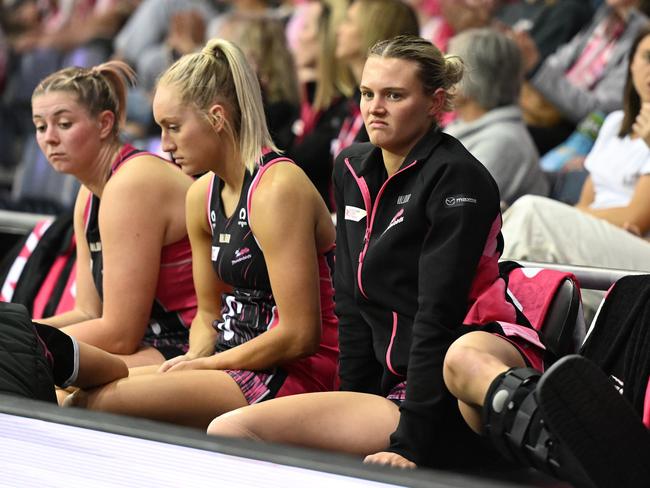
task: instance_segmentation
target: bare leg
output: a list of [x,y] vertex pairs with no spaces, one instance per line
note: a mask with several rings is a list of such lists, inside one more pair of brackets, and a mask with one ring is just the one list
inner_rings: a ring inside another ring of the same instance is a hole
[[297,395],[279,398],[234,411],[217,418],[209,425],[208,434],[236,437],[244,437],[273,442],[278,442],[347,453],[363,456],[385,450],[389,445],[389,436],[397,427],[399,420],[399,409],[394,403],[380,396],[353,392],[324,392]]
[[92,409],[168,422],[205,429],[215,416],[248,405],[238,385],[226,372],[214,370],[188,370],[186,371],[135,375],[83,393],[78,392],[72,406],[83,406]]
[[147,374],[156,374],[159,368],[159,365],[151,365],[149,366],[143,366],[133,367],[129,368],[129,377],[136,376]]
[[443,372],[445,383],[450,391],[459,401],[459,406],[461,413],[468,424],[474,431],[480,433],[482,429],[481,414],[481,408],[490,385],[495,378],[512,367],[526,367],[525,363],[517,348],[505,339],[490,333],[478,331],[467,334],[455,341],[450,347],[445,358]]
[[55,393],[57,398],[57,402],[59,406],[64,406],[65,404],[64,403],[67,397],[73,393],[78,389],[74,387],[69,387],[65,389],[62,389],[58,387],[55,388]]

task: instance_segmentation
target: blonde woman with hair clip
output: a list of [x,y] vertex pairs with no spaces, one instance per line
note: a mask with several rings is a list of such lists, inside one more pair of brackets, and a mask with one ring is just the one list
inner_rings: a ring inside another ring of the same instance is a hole
[[325,204],[302,171],[288,159],[278,154],[267,130],[258,81],[239,48],[224,39],[210,40],[201,52],[182,57],[161,76],[154,99],[154,117],[162,129],[162,146],[189,175],[207,173],[195,182],[187,194],[187,222],[193,253],[194,278],[198,299],[198,313],[191,330],[189,352],[164,363],[157,374],[143,374],[122,380],[101,389],[76,394],[72,404],[203,428],[218,414],[275,397],[335,389],[338,353],[337,326],[333,302],[333,292],[327,258],[334,245],[335,231]]
[[50,75],[39,83],[32,95],[32,116],[38,144],[50,163],[57,171],[73,175],[82,183],[74,208],[74,226],[77,248],[76,284],[76,304],[72,311],[42,320],[81,341],[121,356],[129,366],[158,364],[187,351],[188,329],[196,311],[196,300],[191,273],[191,252],[185,224],[184,199],[192,180],[171,163],[120,141],[119,134],[124,121],[127,84],[134,81],[133,71],[124,62],[112,61],[92,68],[66,68]]

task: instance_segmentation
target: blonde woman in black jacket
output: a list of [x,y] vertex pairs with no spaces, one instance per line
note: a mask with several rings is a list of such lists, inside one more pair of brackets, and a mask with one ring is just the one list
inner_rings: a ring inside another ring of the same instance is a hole
[[[238,436],[339,451],[364,457],[365,462],[408,468],[418,466],[463,468],[495,460],[495,445],[501,453],[579,483],[593,458],[568,459],[546,449],[546,439],[557,439],[542,426],[543,416],[526,417],[530,405],[536,410],[535,387],[543,369],[544,345],[507,294],[506,284],[499,275],[498,261],[503,245],[498,187],[485,168],[457,140],[437,129],[436,117],[449,106],[449,89],[461,78],[462,68],[455,58],[444,58],[430,42],[408,35],[380,42],[372,48],[361,78],[361,111],[371,142],[352,146],[341,153],[335,166],[335,192],[337,200],[336,307],[339,323],[341,391],[297,395],[247,407],[215,419],[207,431],[212,434]],[[563,362],[545,382],[552,385],[558,377],[570,378],[573,370],[584,373],[586,382],[591,382],[591,370],[573,361]],[[534,433],[517,443],[511,440],[521,426]],[[542,456],[526,456],[530,444]],[[476,434],[488,432],[492,444]]]
[[[213,433],[243,435],[241,427],[259,437],[365,455],[367,461],[402,466],[425,465],[449,466],[482,454],[482,445],[465,424],[443,382],[443,361],[449,345],[463,333],[481,328],[485,322],[488,329],[505,337],[514,331],[513,342],[495,338],[507,350],[508,360],[524,367],[526,361],[541,368],[542,347],[534,330],[516,324],[515,308],[505,298],[505,287],[499,288],[497,261],[501,247],[498,188],[486,169],[455,139],[437,129],[436,118],[450,105],[449,89],[462,77],[462,66],[456,58],[445,58],[430,42],[411,36],[400,36],[373,46],[360,82],[362,116],[372,142],[353,146],[342,152],[335,165],[335,191],[337,202],[336,309],[339,322],[341,392],[302,396],[290,402],[269,402],[269,408],[246,411],[217,420],[211,427]],[[493,304],[490,316],[481,316],[472,305],[489,299]],[[511,331],[503,330],[494,320],[512,323]],[[292,422],[294,428],[284,429],[285,421]],[[259,411],[261,422],[250,420]],[[472,326],[461,326],[468,316]]]

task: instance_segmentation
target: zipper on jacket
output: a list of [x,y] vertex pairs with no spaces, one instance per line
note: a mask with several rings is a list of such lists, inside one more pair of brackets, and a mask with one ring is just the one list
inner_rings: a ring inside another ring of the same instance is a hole
[[389,344],[387,348],[386,354],[385,358],[387,367],[393,374],[397,376],[404,377],[405,375],[400,374],[394,369],[391,361],[391,357],[392,349],[397,331],[398,317],[397,313],[394,310],[392,313],[393,322],[391,336]]
[[386,179],[382,185],[377,195],[374,206],[372,204],[369,191],[364,179],[357,176],[350,163],[348,158],[345,158],[345,163],[356,182],[362,194],[364,200],[364,204],[366,208],[366,230],[364,236],[363,246],[358,259],[358,267],[357,276],[358,286],[363,296],[368,299],[363,287],[361,276],[363,263],[369,244],[377,208],[381,197],[388,183],[398,174],[417,164],[418,160],[415,160],[407,166],[402,168]]

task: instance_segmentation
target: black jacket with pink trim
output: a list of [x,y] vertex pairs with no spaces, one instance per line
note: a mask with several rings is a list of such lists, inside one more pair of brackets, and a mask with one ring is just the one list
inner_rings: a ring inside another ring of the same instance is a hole
[[[461,326],[476,298],[488,291],[498,278],[498,260],[503,244],[500,232],[501,219],[498,188],[487,170],[453,137],[433,128],[416,144],[398,171],[388,179],[380,149],[369,143],[355,145],[343,151],[336,160],[334,176],[337,211],[337,240],[335,281],[336,307],[339,323],[341,389],[387,395],[393,386],[407,379],[406,400],[402,402],[399,427],[392,435],[390,449],[421,465],[438,465],[445,446],[448,425],[445,420],[452,399],[443,382],[442,369],[444,356],[450,344],[463,333],[475,328]],[[503,290],[494,303],[503,303],[505,318],[511,319],[513,307],[505,301]],[[500,320],[497,314],[485,319]]]

